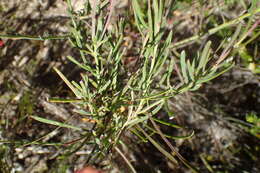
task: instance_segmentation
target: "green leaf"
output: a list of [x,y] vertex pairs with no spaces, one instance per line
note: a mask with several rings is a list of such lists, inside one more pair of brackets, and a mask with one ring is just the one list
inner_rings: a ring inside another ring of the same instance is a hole
[[89,82],[96,88],[98,87],[98,85],[93,79],[89,78]]
[[91,112],[87,112],[81,109],[79,110],[74,110],[72,111],[82,115],[92,116],[93,114]]
[[193,82],[194,80],[195,82],[194,71],[195,73],[194,65],[193,67],[188,59],[187,64],[188,68],[189,76]]
[[58,103],[68,103],[81,102],[84,100],[80,99],[71,99],[57,98],[52,98],[48,99],[49,102]]
[[178,128],[184,128],[182,126],[176,125],[172,123],[166,122],[153,117],[152,118],[153,120],[161,124],[166,125],[170,127],[176,128],[180,129]]
[[68,128],[81,131],[81,128],[74,126],[63,123],[60,122],[47,119],[37,116],[29,116],[32,118],[37,121],[44,123],[49,124],[60,127],[67,128]]
[[138,131],[132,128],[132,129],[129,130],[135,135],[143,141],[141,142],[148,142],[148,140],[144,137],[138,133]]
[[[167,73],[165,73],[160,77],[159,86],[163,84],[168,77],[170,75]],[[168,85],[167,84],[167,86],[168,86]]]
[[202,54],[200,58],[199,64],[197,68],[197,71],[200,71],[202,69],[204,72],[205,70],[205,68],[207,63],[209,59],[210,51],[211,41],[208,41],[203,50]]
[[200,82],[199,84],[194,84],[194,85],[191,89],[190,87],[190,91],[194,91],[198,90],[201,86]]
[[149,58],[145,58],[145,60],[144,64],[142,68],[142,77],[140,81],[139,82],[139,86],[142,88],[143,83],[146,81],[147,81],[147,76],[148,76],[147,72],[148,68]]
[[74,88],[74,86],[70,83],[72,82],[69,82],[67,78],[55,67],[54,68],[54,69],[56,72],[62,79],[66,84],[72,91],[76,96],[79,96],[81,94],[76,90],[78,89]]
[[[88,85],[86,85],[85,81],[81,81],[80,80],[80,85],[82,89],[82,93],[83,91],[82,95],[83,95],[85,99],[86,97],[89,98],[89,91],[88,87],[87,89]],[[84,78],[82,79],[84,80]]]
[[81,97],[82,97],[82,93],[83,91],[80,85],[74,81],[72,81],[71,84],[73,85],[75,85],[73,86],[77,88],[79,92]]
[[148,21],[149,31],[150,39],[153,40],[154,34],[154,24],[153,26],[154,22],[152,16],[153,16],[152,13],[151,1],[149,0],[148,1],[148,12],[147,10],[148,16]]
[[77,31],[75,28],[71,28],[70,31],[74,36],[75,39],[77,44],[77,47],[82,48],[82,45],[81,40],[83,39],[81,35],[80,36],[80,31]]
[[164,104],[163,102],[157,106],[156,107],[156,108],[151,111],[151,114],[154,115],[159,112]]
[[171,86],[170,81],[171,77],[174,67],[174,58],[171,58],[170,61],[167,74],[167,87],[170,87]]
[[231,64],[223,70],[217,73],[211,74],[213,75],[208,75],[205,77],[198,80],[197,83],[203,83],[211,80],[219,76],[229,70],[234,66],[234,63]]
[[132,0],[132,4],[136,20],[137,20],[136,23],[140,31],[141,31],[140,29],[144,27],[147,27],[147,25],[145,21],[144,20],[144,15],[142,11],[139,3],[138,0]]
[[87,65],[83,65],[83,64],[79,62],[71,56],[67,56],[68,59],[75,64],[80,67],[86,70],[87,71],[91,72],[94,76],[95,75],[97,74],[95,73],[94,72],[91,68],[91,67]]
[[136,113],[137,114],[145,114],[146,113],[154,107],[164,102],[164,100],[160,99],[162,100],[159,100],[149,105],[142,110]]
[[160,21],[160,26],[163,19],[163,15],[165,7],[165,1],[163,0],[159,0],[159,10],[158,17],[158,21]]
[[[154,69],[155,73],[154,71],[154,76],[157,76],[163,68],[166,60],[168,58],[169,50],[169,45],[171,44],[172,36],[172,30],[168,35],[166,40],[163,45],[164,46],[160,49],[159,49],[160,51],[156,57],[156,65]],[[161,41],[161,40],[162,39],[158,40]],[[163,32],[162,34],[164,34]]]
[[99,90],[99,94],[100,93],[107,89],[111,83],[111,80],[107,81]]
[[138,116],[131,120],[126,123],[125,125],[127,128],[128,129],[137,124],[147,120],[149,117],[148,115],[144,115],[146,116],[138,117]]
[[189,79],[188,81],[187,68],[185,60],[186,56],[185,51],[182,51],[181,54],[181,58],[180,56],[181,60],[180,58],[181,69],[184,79],[185,83],[188,83]]
[[176,90],[172,89],[169,89],[158,93],[149,95],[146,97],[140,98],[136,100],[155,100],[159,98],[164,97],[164,95],[172,93],[176,93]]

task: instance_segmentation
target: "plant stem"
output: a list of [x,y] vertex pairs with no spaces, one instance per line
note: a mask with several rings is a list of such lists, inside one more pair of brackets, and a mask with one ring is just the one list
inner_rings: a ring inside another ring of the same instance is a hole
[[15,40],[37,40],[41,41],[48,40],[52,40],[65,39],[69,37],[69,35],[59,36],[37,36],[21,35],[5,35],[0,34],[0,38],[3,38]]

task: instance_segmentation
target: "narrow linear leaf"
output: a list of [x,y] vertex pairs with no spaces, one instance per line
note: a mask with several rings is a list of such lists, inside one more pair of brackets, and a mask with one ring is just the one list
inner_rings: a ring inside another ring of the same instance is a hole
[[151,111],[151,114],[154,115],[159,112],[164,104],[163,102],[157,106],[156,107],[156,108]]
[[161,77],[161,79],[159,81],[159,85],[162,85],[164,83],[168,76],[168,73],[164,73]]
[[148,0],[148,12],[147,10],[148,16],[148,23],[149,29],[150,39],[153,39],[154,33],[154,24],[153,26],[154,22],[152,16],[153,16],[152,11],[151,2],[152,1]]
[[82,94],[83,90],[79,84],[74,81],[71,81],[71,84],[75,87],[76,87],[77,90],[78,88],[79,93]]
[[181,139],[189,139],[194,136],[195,132],[193,131],[192,130],[191,134],[190,134],[183,136],[177,136],[165,135],[165,137],[176,140]]
[[173,89],[169,89],[155,94],[150,95],[146,97],[137,99],[138,100],[153,100],[151,99],[155,100],[158,99],[159,96],[160,98],[167,94],[174,93],[178,92],[177,91]]
[[158,19],[161,23],[162,22],[164,10],[165,8],[165,1],[163,0],[159,0],[159,10]]
[[87,97],[89,98],[89,92],[88,88],[86,88],[85,82],[81,81],[80,82],[80,86],[81,86],[84,98]]
[[195,69],[194,68],[191,64],[189,60],[188,59],[187,64],[188,68],[189,76],[193,82],[195,80],[194,73]]
[[37,116],[29,116],[32,118],[37,121],[44,123],[49,124],[60,127],[67,128],[68,128],[81,131],[81,128],[74,126],[63,123],[56,121],[47,119]]
[[49,98],[48,100],[49,102],[58,103],[68,103],[81,102],[84,100],[80,99],[71,99],[57,98]]
[[164,100],[159,100],[149,105],[142,110],[136,113],[139,114],[147,113],[147,111],[148,111],[154,107],[162,103]]
[[181,60],[180,58],[181,70],[184,78],[184,82],[187,83],[188,83],[187,68],[185,60],[186,56],[186,55],[185,51],[182,51],[181,54],[181,58],[180,56]]
[[197,83],[203,83],[211,80],[219,76],[229,70],[234,66],[234,63],[233,63],[228,66],[228,67],[221,71],[217,73],[215,73],[209,76],[207,76],[197,81]]
[[75,64],[80,67],[86,70],[87,71],[91,72],[94,76],[95,74],[91,68],[92,67],[86,66],[88,65],[83,65],[83,64],[79,62],[71,56],[67,56],[68,59]]
[[208,41],[205,46],[202,53],[199,63],[199,67],[198,65],[197,70],[200,71],[203,67],[203,72],[205,69],[205,67],[208,61],[210,51],[211,41]]
[[98,87],[98,85],[93,79],[89,78],[89,82],[96,88]]
[[[141,27],[141,25],[139,24],[142,24],[143,25],[142,27],[147,27],[147,25],[144,20],[144,15],[141,9],[139,2],[136,0],[132,0],[132,4],[136,18],[136,19],[140,20],[139,21],[136,22],[139,27]],[[140,21],[140,23],[138,22]]]
[[152,7],[154,14],[154,18],[155,24],[158,22],[160,22],[159,18],[158,14],[159,16],[159,9],[160,11],[159,7],[158,0],[154,0],[152,1],[153,9]]
[[72,111],[82,115],[92,116],[94,115],[90,112],[87,112],[83,110],[76,110],[78,109]]
[[137,132],[137,130],[136,130],[132,128],[132,129],[129,130],[135,135],[143,141],[141,142],[148,142],[148,140]]
[[167,74],[167,87],[170,87],[171,85],[170,81],[173,70],[174,64],[174,59],[172,58],[171,57],[170,61]]
[[77,47],[82,48],[82,42],[81,44],[82,36],[80,35],[80,31],[78,31],[74,28],[71,28],[70,30],[72,34],[73,34],[77,44]]
[[78,95],[78,90],[77,92],[76,88],[74,88],[72,84],[71,85],[71,81],[70,83],[67,78],[55,67],[54,68],[54,69],[56,72],[62,79],[66,84],[72,91],[77,97]]
[[195,84],[194,87],[193,87],[188,90],[192,91],[195,91],[199,89],[202,85],[203,84]]
[[145,116],[140,117],[136,117],[136,118],[131,120],[124,125],[129,127],[126,128],[128,129],[137,124],[141,122],[145,121],[150,117],[147,115]]
[[166,100],[164,105],[164,109],[167,113],[169,118],[173,118],[174,116],[174,112],[170,110],[169,106],[169,102],[168,104],[169,100]]
[[110,80],[99,89],[99,93],[100,93],[104,91],[108,88],[111,83],[111,80]]
[[182,126],[176,125],[172,123],[166,122],[153,117],[152,118],[153,120],[159,123],[170,127],[179,128],[184,128]]

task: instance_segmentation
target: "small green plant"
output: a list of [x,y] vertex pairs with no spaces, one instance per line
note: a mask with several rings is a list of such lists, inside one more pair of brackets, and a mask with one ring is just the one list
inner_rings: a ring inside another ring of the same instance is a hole
[[[172,55],[172,44],[173,32],[166,29],[167,22],[167,17],[165,7],[167,3],[161,0],[149,1],[142,1],[132,0],[133,13],[135,21],[133,29],[137,29],[141,41],[134,46],[132,51],[135,52],[136,63],[131,69],[122,63],[126,55],[126,50],[123,45],[124,40],[126,20],[119,17],[115,24],[110,21],[111,16],[114,11],[114,7],[113,0],[109,5],[109,9],[108,16],[105,12],[106,3],[86,1],[84,14],[74,12],[69,0],[68,3],[72,22],[70,40],[71,44],[79,50],[81,57],[76,57],[68,56],[68,59],[82,69],[81,78],[80,82],[70,81],[56,68],[54,69],[75,95],[76,99],[50,99],[50,101],[57,102],[70,102],[78,106],[77,113],[82,115],[84,119],[93,123],[92,127],[88,130],[89,132],[85,137],[89,143],[93,143],[93,150],[91,156],[91,160],[96,160],[105,156],[117,145],[125,131],[129,130],[142,139],[147,139],[161,151],[167,157],[175,163],[174,156],[167,152],[152,138],[152,134],[158,134],[168,142],[165,138],[178,139],[183,139],[191,137],[193,133],[187,136],[177,137],[161,133],[155,123],[158,123],[179,128],[181,127],[160,120],[155,117],[156,113],[162,109],[167,103],[169,99],[184,92],[197,90],[202,84],[220,75],[231,68],[233,64],[225,61],[223,63],[219,61],[212,65],[208,63],[211,59],[213,55],[211,48],[211,41],[207,42],[202,52],[198,52],[197,56],[188,58],[183,50],[181,53],[179,59],[174,59]],[[178,61],[180,66],[182,82],[178,83],[173,83],[173,76],[174,64]],[[82,24],[81,15],[89,16],[91,25],[84,29]],[[56,124],[52,121],[37,117],[32,118],[50,124]],[[79,128],[68,125],[61,125],[57,122],[56,125],[75,129],[79,131]],[[186,166],[191,167],[179,154],[175,154],[184,162]],[[153,127],[150,127],[148,120],[152,121]],[[108,30],[109,24],[113,28]],[[177,152],[174,148],[172,152]]]
[[[87,162],[99,160],[106,156],[112,149],[116,147],[125,131],[129,130],[145,141],[149,141],[168,158],[175,163],[177,162],[173,155],[167,152],[151,137],[155,134],[159,134],[179,159],[188,167],[197,172],[176,150],[169,142],[166,138],[175,139],[183,139],[191,137],[193,133],[187,136],[176,137],[165,134],[159,130],[156,123],[162,124],[177,128],[181,128],[180,126],[174,125],[156,118],[156,113],[168,104],[168,99],[185,92],[197,90],[202,84],[211,80],[225,72],[231,68],[233,64],[224,60],[228,55],[240,32],[239,26],[227,47],[223,52],[218,61],[211,65],[209,63],[213,56],[210,41],[206,43],[203,50],[194,57],[187,57],[183,50],[180,54],[179,59],[173,58],[172,45],[173,32],[167,29],[167,18],[165,6],[169,5],[168,2],[160,0],[150,1],[143,1],[133,0],[131,3],[135,22],[132,29],[138,31],[139,39],[130,51],[134,52],[135,64],[131,67],[124,65],[123,61],[126,59],[127,50],[124,46],[125,26],[129,23],[122,17],[118,17],[116,22],[112,23],[111,18],[115,9],[114,1],[94,2],[86,1],[85,5],[84,12],[74,12],[70,1],[68,1],[70,17],[72,21],[69,39],[73,47],[78,48],[81,57],[76,57],[68,56],[68,59],[82,69],[81,78],[80,82],[70,81],[64,76],[60,70],[54,68],[57,73],[72,91],[76,98],[68,99],[59,99],[55,98],[49,100],[55,102],[70,102],[78,106],[75,112],[82,115],[83,119],[92,123],[92,127],[86,131],[88,132],[83,138],[92,146],[92,153]],[[70,125],[49,120],[34,116],[33,118],[39,121],[60,126],[74,129],[86,133],[85,130]],[[178,62],[180,69],[182,82],[174,83],[172,79],[177,78],[173,75],[174,65]],[[84,26],[82,18],[88,15],[90,25]],[[151,127],[148,121],[151,121],[153,126]]]
[[[202,84],[215,78],[232,68],[234,62],[227,60],[228,55],[237,53],[237,49],[249,33],[245,31],[241,34],[241,24],[237,27],[233,35],[228,41],[224,40],[218,50],[223,49],[219,57],[212,49],[212,41],[205,42],[204,48],[192,57],[188,57],[184,51],[179,52],[176,48],[197,40],[204,39],[206,36],[196,35],[173,44],[174,33],[167,28],[167,21],[172,1],[156,0],[132,0],[129,12],[130,20],[123,16],[115,16],[116,0],[92,1],[87,0],[83,10],[77,12],[72,9],[71,0],[67,0],[68,10],[71,20],[70,31],[68,35],[58,37],[52,36],[43,37],[19,36],[11,36],[1,35],[1,37],[42,40],[49,39],[68,39],[73,47],[79,51],[79,57],[68,56],[67,58],[81,69],[80,81],[69,81],[60,69],[54,68],[57,73],[75,95],[73,98],[50,98],[50,102],[70,103],[76,106],[75,113],[80,114],[83,121],[89,122],[89,128],[85,129],[63,122],[59,122],[32,115],[31,118],[41,122],[74,130],[81,134],[82,138],[70,143],[69,152],[65,155],[70,155],[85,145],[91,146],[91,153],[87,159],[87,163],[95,163],[101,160],[114,149],[120,153],[117,147],[126,131],[130,131],[143,141],[149,141],[172,162],[177,163],[175,156],[188,167],[197,172],[176,150],[167,139],[186,139],[192,137],[194,133],[184,136],[174,136],[164,133],[158,128],[158,124],[180,129],[183,127],[157,119],[156,114],[163,109],[167,111],[169,99],[186,92],[198,90]],[[243,19],[251,16],[260,11],[259,7],[252,12],[247,13],[231,21],[218,26],[208,31],[207,35],[213,34],[224,28],[237,23]],[[125,37],[130,33],[125,30],[129,26],[136,35],[133,46],[128,49]],[[171,153],[166,151],[155,138],[156,134],[160,136],[170,149]],[[129,53],[134,61],[133,65],[128,65]],[[218,56],[217,60],[212,57]],[[131,169],[135,172],[130,163]],[[227,46],[222,49],[222,45]],[[117,18],[112,20],[113,16]]]

